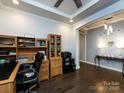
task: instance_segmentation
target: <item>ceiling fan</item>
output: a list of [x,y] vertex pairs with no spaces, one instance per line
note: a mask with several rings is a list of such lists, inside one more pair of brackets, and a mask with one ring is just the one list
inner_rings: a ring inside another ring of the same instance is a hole
[[[83,5],[82,4],[81,0],[73,0],[75,3],[78,9],[79,8]],[[58,8],[60,5],[64,0],[57,0],[57,1],[54,6],[54,7]]]

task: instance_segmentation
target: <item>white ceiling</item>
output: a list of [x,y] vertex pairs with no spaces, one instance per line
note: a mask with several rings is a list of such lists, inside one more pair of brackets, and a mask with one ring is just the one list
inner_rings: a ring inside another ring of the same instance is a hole
[[[13,4],[12,1],[13,0],[1,0],[2,5],[3,5],[15,8],[28,12],[41,16],[49,18],[55,20],[63,22],[70,24],[73,24],[93,14],[94,13],[95,13],[113,4],[114,3],[115,3],[120,0],[82,0],[83,6],[81,8],[77,8],[73,0],[64,0],[58,8],[53,7],[57,0],[20,0],[20,4],[18,6]],[[69,20],[72,19],[75,21],[72,23],[70,23]]]

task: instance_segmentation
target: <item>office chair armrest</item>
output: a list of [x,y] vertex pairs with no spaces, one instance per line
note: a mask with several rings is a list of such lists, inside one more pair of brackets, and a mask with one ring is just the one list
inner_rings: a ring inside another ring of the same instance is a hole
[[72,66],[75,66],[77,64],[72,63]]
[[24,64],[21,64],[21,68],[25,69],[28,68],[32,68],[33,65],[28,63]]
[[35,72],[35,69],[31,68],[25,68],[25,69],[18,72],[18,74],[26,73],[27,72],[28,74],[28,70],[29,71]]
[[36,79],[39,77],[37,77],[37,73],[33,68],[31,69],[26,69],[19,72],[18,72],[17,76],[18,80],[17,79],[17,84],[19,84],[23,83],[24,84],[29,82],[33,82],[33,79],[36,83]]

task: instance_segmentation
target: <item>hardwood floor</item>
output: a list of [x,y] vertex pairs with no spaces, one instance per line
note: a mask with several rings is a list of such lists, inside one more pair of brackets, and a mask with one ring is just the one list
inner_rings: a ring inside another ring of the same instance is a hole
[[94,66],[83,63],[81,63],[81,69],[79,70],[78,71],[63,75],[62,77],[58,77],[51,79],[48,81],[41,82],[40,85],[39,89],[37,89],[38,93],[124,93],[124,78],[121,74],[121,73],[105,69],[101,68],[95,68]]

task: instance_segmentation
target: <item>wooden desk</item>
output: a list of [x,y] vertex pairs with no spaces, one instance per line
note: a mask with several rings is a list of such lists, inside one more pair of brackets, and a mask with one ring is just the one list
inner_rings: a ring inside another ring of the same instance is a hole
[[16,75],[18,71],[21,64],[22,64],[29,63],[33,63],[33,61],[27,61],[29,62],[25,62],[20,64],[20,63],[17,64],[10,76],[7,80],[4,80],[0,81],[0,93],[16,93]]
[[95,65],[96,67],[98,62],[98,67],[100,67],[100,60],[110,60],[111,62],[111,60],[115,61],[119,61],[122,62],[123,66],[122,64],[122,75],[124,75],[124,58],[111,57],[107,56],[102,56],[96,55],[94,59]]
[[[18,63],[14,69],[12,73],[8,79],[6,80],[4,80],[0,81],[0,93],[16,93],[16,75],[18,71],[21,64],[27,64],[25,63],[31,64],[35,62],[33,61],[29,61],[22,63]],[[43,80],[49,79],[49,60],[47,59],[48,60],[43,60],[43,64],[41,64],[41,67],[39,75],[41,75],[39,77],[41,82]]]
[[48,80],[49,78],[49,60],[47,59],[45,60],[43,60],[42,65],[41,63],[39,74],[39,82],[44,80]]

